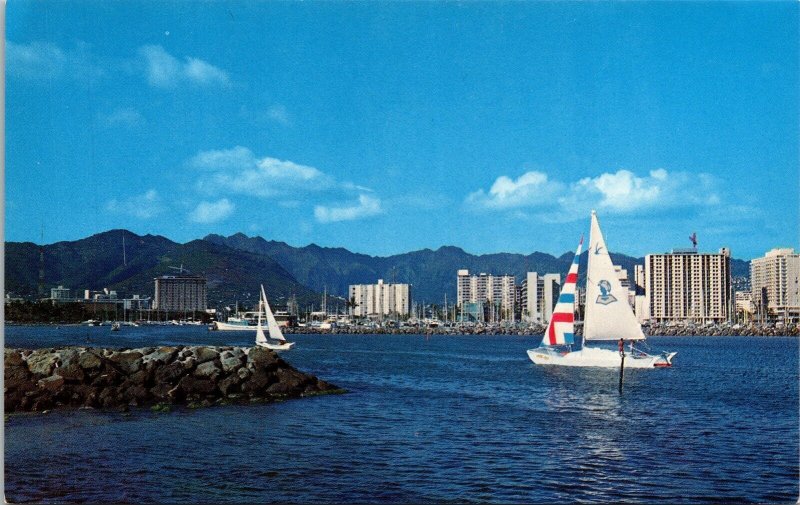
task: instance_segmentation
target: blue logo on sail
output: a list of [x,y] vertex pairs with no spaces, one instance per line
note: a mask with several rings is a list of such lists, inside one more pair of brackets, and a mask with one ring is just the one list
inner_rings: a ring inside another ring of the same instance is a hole
[[596,303],[606,305],[618,301],[610,292],[611,288],[609,281],[605,280],[601,280],[598,284],[601,294],[597,298]]

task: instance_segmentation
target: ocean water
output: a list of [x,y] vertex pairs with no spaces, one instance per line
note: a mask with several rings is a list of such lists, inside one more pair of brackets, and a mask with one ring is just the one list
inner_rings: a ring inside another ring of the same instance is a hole
[[[672,369],[626,370],[624,394],[617,393],[617,371],[533,366],[524,353],[537,339],[517,336],[293,335],[297,347],[283,356],[295,366],[349,390],[347,394],[293,400],[274,404],[174,410],[166,415],[136,408],[130,413],[79,411],[13,416],[5,424],[5,493],[9,502],[80,502],[359,503],[458,502],[505,503],[598,502],[796,502],[798,498],[798,340],[793,338],[737,337],[649,338],[653,349],[679,351]],[[126,328],[112,334],[108,328],[6,327],[7,347],[44,347],[84,343],[87,336],[95,346],[134,347],[161,344],[250,345],[248,334],[206,331],[203,327]]]

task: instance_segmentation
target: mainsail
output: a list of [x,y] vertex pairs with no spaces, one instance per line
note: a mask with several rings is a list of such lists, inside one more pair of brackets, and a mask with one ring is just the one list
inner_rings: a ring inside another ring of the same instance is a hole
[[584,323],[584,340],[641,340],[645,337],[628,301],[628,291],[622,287],[609,255],[595,212],[592,211],[587,273],[586,304]]
[[579,259],[583,242],[583,238],[581,238],[567,276],[550,320],[542,342],[543,346],[563,345],[574,343],[574,307],[576,284],[578,275]]

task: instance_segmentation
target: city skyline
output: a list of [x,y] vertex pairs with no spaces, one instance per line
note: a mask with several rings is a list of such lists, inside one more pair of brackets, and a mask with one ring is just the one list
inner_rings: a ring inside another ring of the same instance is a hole
[[730,247],[734,258],[753,259],[776,247],[798,247],[797,145],[798,67],[796,7],[789,3],[687,4],[375,4],[227,2],[223,4],[83,2],[71,5],[22,1],[8,5],[6,39],[6,241],[46,242],[75,240],[117,227],[185,242],[211,233],[256,235],[300,247],[312,243],[380,256],[451,245],[476,254],[499,252],[564,254],[588,231],[589,210],[596,207],[612,252],[638,257],[689,245],[688,235],[696,231],[701,252]]

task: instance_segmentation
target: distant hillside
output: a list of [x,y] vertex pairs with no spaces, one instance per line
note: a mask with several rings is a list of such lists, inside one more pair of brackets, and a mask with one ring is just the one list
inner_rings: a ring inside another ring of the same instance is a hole
[[[350,284],[373,283],[380,279],[413,284],[412,296],[415,301],[441,302],[446,292],[449,300],[454,300],[456,293],[456,273],[458,269],[468,269],[470,273],[513,274],[521,283],[526,272],[559,273],[563,275],[569,268],[573,253],[569,251],[557,258],[551,255],[537,252],[527,255],[504,253],[472,255],[457,247],[445,246],[434,251],[427,249],[386,257],[375,257],[351,252],[342,248],[329,248],[312,245],[296,248],[282,242],[268,241],[260,237],[248,237],[240,232],[228,237],[209,235],[203,240],[237,249],[271,257],[287,270],[300,282],[319,292],[327,287],[329,293],[345,297]],[[629,270],[629,275],[633,277],[633,265],[643,261],[629,256],[612,254],[612,261]],[[586,256],[585,251],[582,257],[584,271]]]
[[[80,240],[44,245],[45,285],[49,296],[49,288],[61,284],[74,290],[111,288],[123,295],[139,294],[153,297],[154,290],[153,277],[176,272],[170,266],[183,267],[193,273],[204,275],[208,279],[209,305],[213,307],[239,302],[256,303],[259,283],[264,283],[269,297],[280,307],[294,293],[301,304],[314,302],[319,304],[319,296],[298,281],[274,260],[267,256],[255,254],[202,240],[179,244],[163,237],[150,235],[140,236],[125,230],[112,230]],[[39,246],[31,243],[6,242],[5,247],[6,291],[23,296],[35,296],[38,291]],[[125,235],[125,262],[123,258],[122,236]]]

